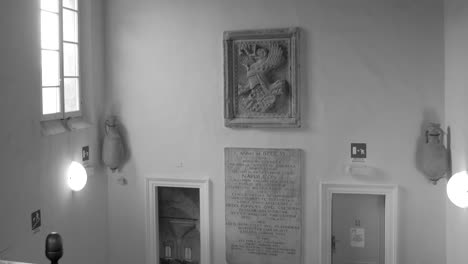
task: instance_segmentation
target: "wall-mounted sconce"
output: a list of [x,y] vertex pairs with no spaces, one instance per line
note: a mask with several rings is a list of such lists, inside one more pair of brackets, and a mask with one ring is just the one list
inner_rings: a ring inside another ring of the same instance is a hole
[[444,178],[449,168],[449,157],[448,152],[443,143],[444,131],[440,128],[440,124],[430,123],[426,128],[423,135],[424,141],[421,147],[420,156],[420,168],[428,180],[429,179],[432,183],[436,184],[439,179]]
[[447,184],[447,195],[451,202],[457,206],[461,208],[468,208],[468,175],[467,171],[461,171],[451,176]]
[[118,125],[115,117],[109,117],[105,122],[105,136],[103,141],[102,158],[105,165],[110,168],[113,172],[119,168],[122,164],[124,159],[124,154],[125,156],[123,142],[119,132]]
[[83,165],[77,162],[73,161],[69,166],[67,172],[67,182],[69,187],[74,191],[79,191],[83,189],[87,182],[87,173]]

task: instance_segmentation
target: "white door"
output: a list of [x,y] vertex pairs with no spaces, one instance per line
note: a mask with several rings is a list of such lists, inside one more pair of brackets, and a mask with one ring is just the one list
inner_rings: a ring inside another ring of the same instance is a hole
[[385,264],[385,195],[356,194],[332,194],[332,264]]

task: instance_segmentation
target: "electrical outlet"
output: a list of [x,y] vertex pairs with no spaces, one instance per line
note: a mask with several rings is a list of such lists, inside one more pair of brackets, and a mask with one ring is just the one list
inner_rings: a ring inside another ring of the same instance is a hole
[[82,161],[84,162],[89,161],[89,146],[83,146],[82,149]]

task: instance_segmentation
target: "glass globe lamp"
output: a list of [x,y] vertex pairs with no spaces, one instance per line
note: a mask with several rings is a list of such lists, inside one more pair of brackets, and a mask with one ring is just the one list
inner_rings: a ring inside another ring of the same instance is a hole
[[69,187],[74,191],[79,191],[83,189],[86,184],[87,180],[87,173],[83,165],[77,162],[73,161],[70,165],[67,172],[67,182]]
[[468,173],[464,170],[453,175],[449,180],[447,184],[447,193],[448,197],[452,203],[461,208],[468,208]]

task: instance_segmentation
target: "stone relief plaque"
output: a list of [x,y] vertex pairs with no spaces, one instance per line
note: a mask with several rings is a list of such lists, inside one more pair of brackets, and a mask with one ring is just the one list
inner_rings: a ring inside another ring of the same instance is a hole
[[302,263],[302,235],[301,178],[301,149],[267,149],[245,148],[225,148],[225,201],[226,213],[225,217],[226,225],[226,259],[228,264],[255,264],[260,263],[277,264],[292,263],[297,264]]
[[225,126],[230,127],[300,127],[299,109],[298,102],[297,54],[298,28],[257,30],[243,31],[230,31],[224,32],[224,63],[225,95]]

